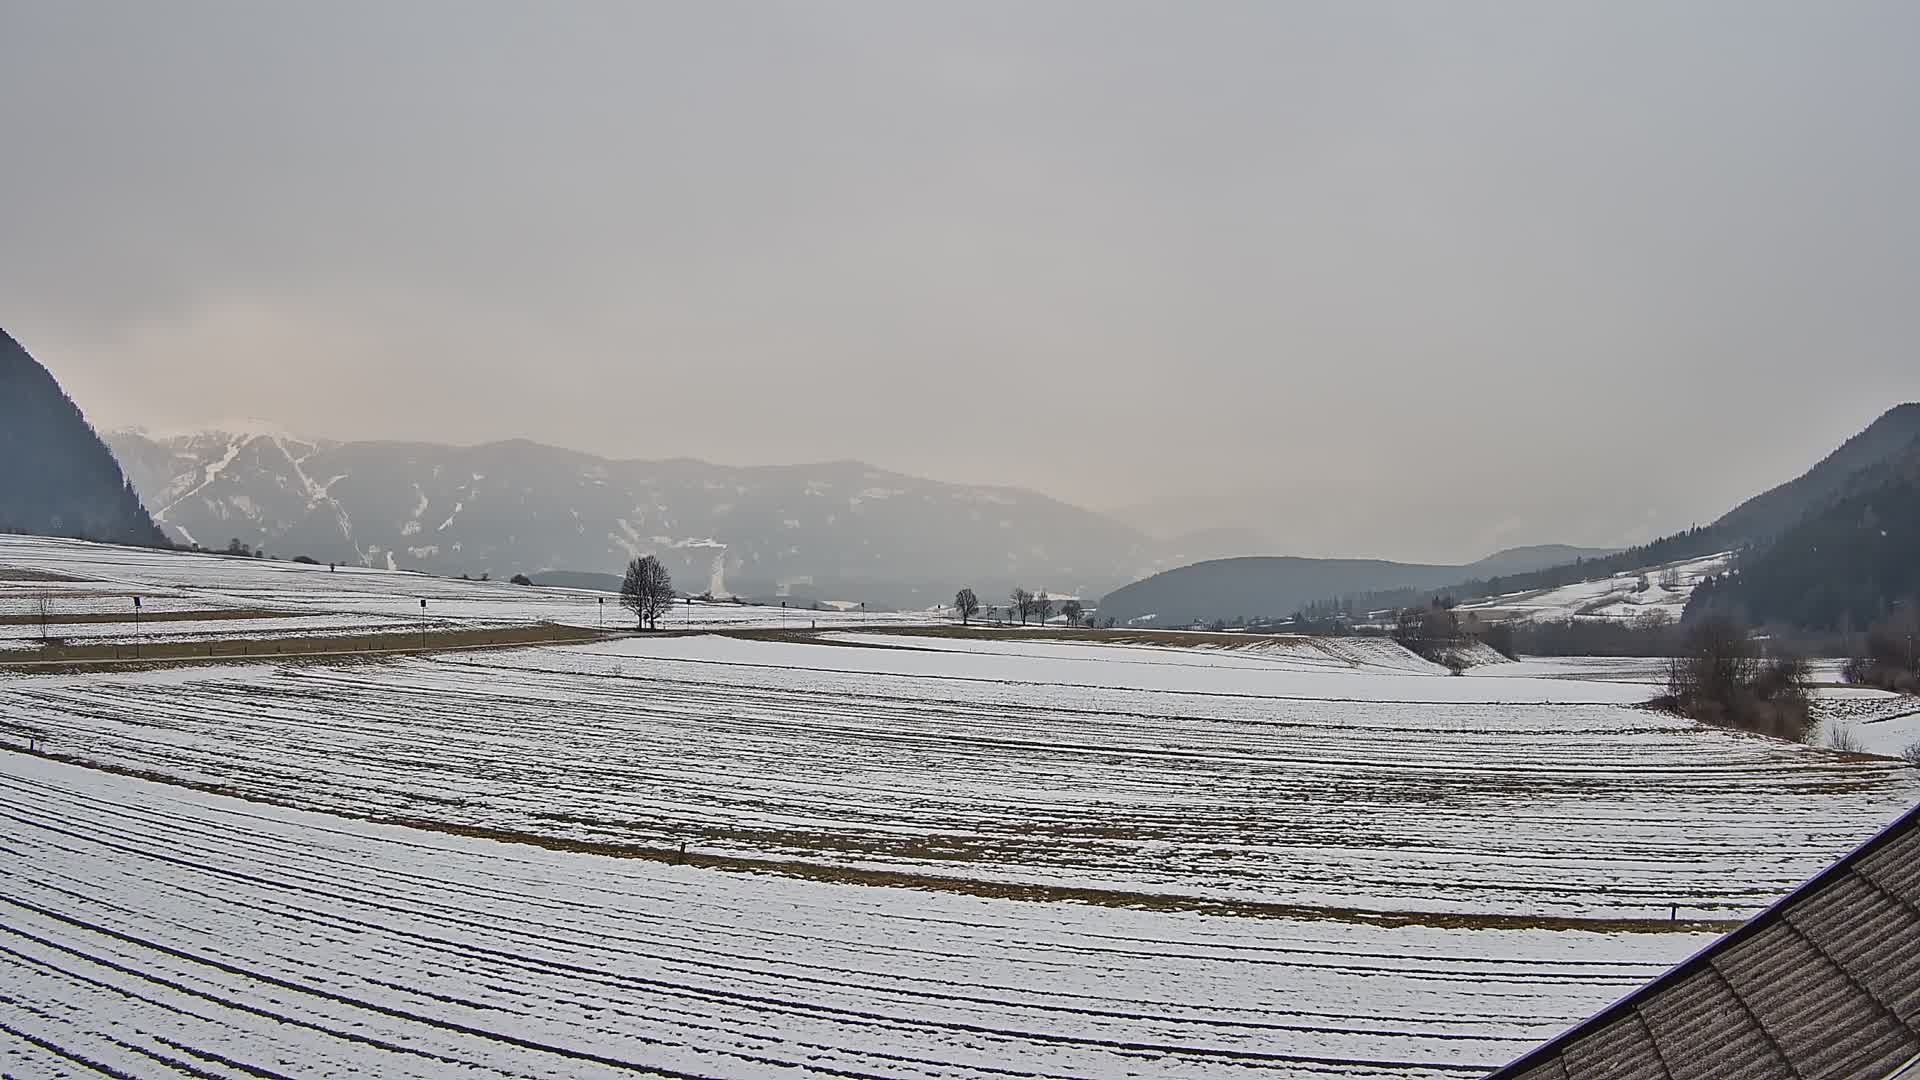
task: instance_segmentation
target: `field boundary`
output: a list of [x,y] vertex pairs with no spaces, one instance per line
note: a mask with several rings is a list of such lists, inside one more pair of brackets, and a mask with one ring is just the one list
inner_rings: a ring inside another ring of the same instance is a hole
[[537,624],[528,626],[387,631],[357,635],[303,636],[251,639],[206,639],[68,646],[34,652],[34,659],[0,659],[0,671],[70,674],[91,671],[192,664],[262,662],[418,654],[554,644],[583,644],[619,636],[593,629],[551,624]]
[[1608,918],[1382,910],[1212,898],[1190,895],[1033,883],[1018,883],[651,846],[571,839],[518,830],[453,823],[418,817],[352,813],[250,794],[227,785],[182,779],[152,770],[113,765],[41,749],[10,746],[3,750],[97,771],[258,804],[420,831],[571,853],[681,865],[724,872],[775,876],[821,883],[896,888],[1037,903],[1056,903],[1242,918],[1342,922],[1392,928],[1423,926],[1445,929],[1524,930],[1571,930],[1598,933],[1726,933],[1744,924],[1745,920],[1704,920]]
[[[44,621],[47,626],[113,624],[143,625],[150,623],[218,621],[260,619],[297,618],[315,613],[299,611],[282,611],[254,608],[222,608],[198,610],[172,610],[144,612],[136,618],[132,612],[77,612],[69,613],[51,612]],[[39,614],[0,614],[0,626],[39,626],[43,621]]]

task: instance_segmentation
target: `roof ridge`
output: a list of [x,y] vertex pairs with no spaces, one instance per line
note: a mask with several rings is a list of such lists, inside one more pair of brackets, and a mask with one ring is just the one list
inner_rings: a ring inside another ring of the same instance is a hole
[[[1517,1080],[1527,1072],[1556,1060],[1574,1041],[1595,1030],[1637,1014],[1641,1005],[1687,976],[1709,969],[1725,978],[1713,960],[1780,922],[1797,931],[1787,919],[1789,909],[1851,875],[1885,893],[1886,889],[1857,868],[1859,863],[1913,830],[1920,830],[1920,804],[1915,805],[1862,843],[1735,930],[1710,943],[1653,980],[1640,987],[1585,1020],[1489,1075],[1485,1080]],[[1912,1069],[1916,1063],[1911,1061],[1901,1069]]]

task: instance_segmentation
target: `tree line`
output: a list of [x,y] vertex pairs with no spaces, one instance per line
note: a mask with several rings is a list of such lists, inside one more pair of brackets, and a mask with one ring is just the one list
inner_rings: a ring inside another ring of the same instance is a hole
[[[1017,586],[1009,595],[1006,611],[1008,620],[1017,619],[1022,627],[1031,619],[1040,624],[1045,624],[1056,612],[1065,618],[1070,625],[1079,625],[1086,611],[1083,604],[1076,598],[1057,602],[1043,591],[1036,593]],[[964,587],[956,593],[953,605],[956,614],[965,626],[983,610],[977,594],[971,587]],[[994,609],[987,609],[991,615]]]

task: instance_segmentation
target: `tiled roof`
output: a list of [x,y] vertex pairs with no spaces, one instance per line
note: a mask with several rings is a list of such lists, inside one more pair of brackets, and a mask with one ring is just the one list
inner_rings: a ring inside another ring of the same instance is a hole
[[1920,806],[1752,921],[1605,1011],[1492,1075],[1488,1080],[1771,1080],[1777,1078],[1800,1080],[1920,1080]]

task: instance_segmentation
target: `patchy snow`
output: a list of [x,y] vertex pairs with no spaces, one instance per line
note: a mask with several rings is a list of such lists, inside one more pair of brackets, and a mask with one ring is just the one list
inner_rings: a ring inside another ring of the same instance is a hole
[[226,468],[230,467],[247,441],[249,437],[236,436],[231,438],[221,459],[217,462],[208,464],[203,471],[201,480],[197,485],[173,500],[153,516],[158,520],[164,520],[168,512],[185,500],[205,490],[216,481]]
[[[1473,612],[1489,620],[1518,619],[1533,621],[1577,619],[1628,621],[1656,613],[1672,621],[1678,621],[1694,588],[1706,577],[1724,572],[1732,561],[1730,551],[1701,558],[1664,564],[1551,589],[1508,594],[1461,603],[1459,612]],[[1660,582],[1670,573],[1676,580],[1670,588]],[[1645,589],[1639,588],[1642,580],[1648,582]]]
[[1866,688],[1847,688],[1843,690],[1824,690],[1817,696],[1815,714],[1822,724],[1818,735],[1824,745],[1833,745],[1843,740],[1850,742],[1864,752],[1890,757],[1900,757],[1911,748],[1920,748],[1920,697],[1898,694]]

